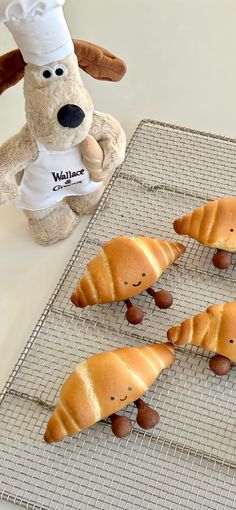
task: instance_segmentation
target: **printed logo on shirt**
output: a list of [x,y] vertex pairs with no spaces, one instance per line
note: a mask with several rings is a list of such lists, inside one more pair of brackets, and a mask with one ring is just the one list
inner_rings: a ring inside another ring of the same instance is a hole
[[76,171],[72,171],[62,172],[64,171],[58,172],[52,172],[52,175],[55,182],[61,181],[65,181],[60,184],[58,183],[54,188],[53,186],[53,191],[58,191],[69,186],[73,186],[82,183],[82,180],[81,180],[74,182],[72,180],[74,177],[83,176],[85,171],[82,169],[80,170]]
[[80,179],[80,181],[72,182],[69,180],[70,181],[65,181],[67,182],[63,185],[59,185],[61,184],[56,185],[53,189],[53,191],[58,191],[69,186],[73,186],[79,184],[83,183],[82,182]]
[[81,170],[70,172],[72,171],[63,172],[62,170],[59,174],[59,172],[52,172],[52,176],[53,176],[55,182],[59,182],[58,181],[71,179],[80,175],[83,175],[84,173],[84,169],[81,169]]

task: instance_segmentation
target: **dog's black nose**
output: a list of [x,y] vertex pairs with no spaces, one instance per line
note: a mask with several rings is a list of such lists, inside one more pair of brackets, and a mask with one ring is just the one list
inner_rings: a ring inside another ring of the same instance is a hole
[[83,121],[85,117],[85,113],[84,112],[79,106],[71,104],[67,104],[62,107],[59,111],[57,116],[59,122],[61,126],[71,128],[75,128],[79,126]]

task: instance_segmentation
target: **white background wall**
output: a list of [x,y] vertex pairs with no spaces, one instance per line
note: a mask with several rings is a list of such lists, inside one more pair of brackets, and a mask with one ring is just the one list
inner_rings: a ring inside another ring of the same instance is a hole
[[[236,74],[235,67],[236,45],[235,25],[236,15],[236,0],[66,0],[65,12],[72,35],[104,46],[123,58],[128,64],[128,73],[122,82],[115,84],[100,82],[84,75],[84,80],[92,94],[96,108],[105,111],[109,111],[119,118],[130,135],[141,118],[147,117],[171,122],[191,127],[234,136],[236,132],[235,122],[236,106]],[[24,107],[21,84],[4,94],[1,101],[0,141],[20,128],[24,120]],[[0,49],[1,53],[16,47],[6,28],[1,26],[0,33]]]
[[[129,138],[140,120],[144,118],[151,118],[234,137],[236,133],[236,0],[67,0],[65,8],[66,17],[73,36],[96,43],[109,49],[127,61],[128,71],[122,82],[115,84],[98,82],[85,75],[84,80],[93,98],[97,110],[110,112],[120,120]],[[2,387],[45,305],[80,236],[86,218],[71,238],[53,247],[43,248],[36,245],[30,238],[25,220],[21,212],[9,207],[1,207],[0,212],[0,248],[1,252],[0,277],[0,387]],[[24,104],[21,83],[0,96],[0,142],[19,130],[24,122]],[[15,45],[6,27],[0,26],[0,54],[11,50]],[[0,509],[9,509],[9,505],[1,501]]]

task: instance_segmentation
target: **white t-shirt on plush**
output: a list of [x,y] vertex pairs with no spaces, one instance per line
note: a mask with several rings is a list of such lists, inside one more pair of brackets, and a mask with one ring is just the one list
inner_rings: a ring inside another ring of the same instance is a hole
[[37,159],[29,164],[25,169],[15,202],[16,207],[27,209],[33,211],[45,209],[57,203],[67,196],[73,196],[86,195],[95,191],[101,186],[101,182],[95,182],[91,180],[89,172],[85,167],[83,163],[80,150],[79,145],[64,151],[47,150],[41,143],[37,142],[39,151]]

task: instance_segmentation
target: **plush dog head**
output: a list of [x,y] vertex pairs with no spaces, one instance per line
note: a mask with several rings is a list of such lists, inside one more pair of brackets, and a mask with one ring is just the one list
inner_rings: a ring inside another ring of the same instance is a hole
[[125,64],[119,59],[103,48],[83,41],[74,41],[75,52],[60,61],[54,62],[42,67],[31,64],[26,65],[19,50],[15,50],[0,58],[0,93],[16,83],[24,76],[25,107],[28,126],[34,138],[47,147],[60,150],[69,148],[81,142],[87,135],[91,127],[93,114],[93,105],[91,97],[81,81],[79,66],[96,79],[117,81],[122,78],[126,70]]
[[59,150],[74,146],[82,141],[88,134],[92,124],[93,108],[92,100],[81,79],[75,54],[72,54],[61,61],[40,67],[30,64],[26,65],[24,83],[26,116],[29,128],[33,136],[44,145],[48,147],[54,147]]

